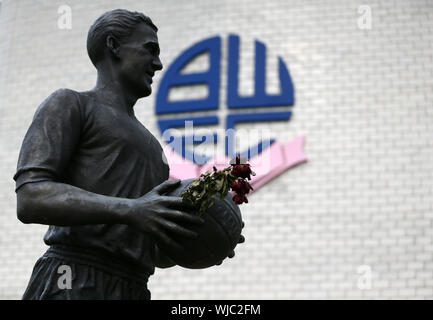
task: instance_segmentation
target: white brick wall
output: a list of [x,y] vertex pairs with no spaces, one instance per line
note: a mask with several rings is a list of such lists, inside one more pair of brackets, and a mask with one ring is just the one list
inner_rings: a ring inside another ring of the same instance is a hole
[[[162,61],[168,66],[181,51],[199,40],[217,34],[223,36],[225,57],[226,35],[235,33],[241,36],[241,93],[252,93],[252,41],[257,38],[265,43],[268,51],[269,92],[279,92],[275,57],[282,56],[288,66],[294,83],[296,100],[291,121],[268,126],[280,140],[285,141],[303,133],[306,137],[305,151],[310,161],[281,175],[250,197],[250,204],[242,206],[247,243],[238,247],[235,258],[218,267],[205,270],[170,269],[157,271],[148,284],[155,299],[198,299],[387,298],[433,298],[433,136],[431,128],[433,117],[433,2],[428,0],[396,1],[283,0],[253,1],[227,1],[131,0],[122,2],[121,7],[141,11],[150,16],[158,26]],[[0,217],[0,299],[20,299],[35,261],[46,250],[41,238],[47,227],[20,224],[15,215],[16,199],[12,180],[21,143],[37,105],[54,90],[64,87],[80,90],[91,89],[95,80],[95,72],[86,53],[85,44],[88,27],[102,12],[119,7],[118,1],[96,0],[57,1],[3,0],[0,11],[0,202],[2,210]],[[138,101],[136,115],[158,138],[153,97]],[[72,30],[57,29],[57,7],[63,3],[72,7]],[[370,5],[373,15],[372,30],[359,30],[357,23],[359,5]],[[359,290],[357,267],[368,264],[372,270],[372,286],[370,290]],[[226,74],[222,73],[222,98],[225,93]],[[225,99],[221,99],[220,115],[224,115]],[[160,78],[159,74],[154,84],[155,92]]]

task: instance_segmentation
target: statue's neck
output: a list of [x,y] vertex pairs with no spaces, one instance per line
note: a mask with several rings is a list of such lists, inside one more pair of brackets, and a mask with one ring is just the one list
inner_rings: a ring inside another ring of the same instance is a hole
[[133,114],[133,108],[138,98],[129,92],[122,86],[121,82],[114,78],[105,74],[98,72],[98,76],[96,86],[92,90],[100,99],[121,110],[123,110],[129,114]]

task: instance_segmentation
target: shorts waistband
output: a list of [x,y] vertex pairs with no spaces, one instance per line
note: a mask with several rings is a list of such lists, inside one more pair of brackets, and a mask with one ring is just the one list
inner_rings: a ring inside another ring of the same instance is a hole
[[91,248],[84,248],[60,245],[51,245],[43,256],[47,257],[62,258],[80,264],[92,266],[96,268],[117,276],[140,282],[147,285],[148,278],[151,274],[145,270],[145,267],[142,268],[138,266],[123,260],[113,255],[102,252],[102,251]]

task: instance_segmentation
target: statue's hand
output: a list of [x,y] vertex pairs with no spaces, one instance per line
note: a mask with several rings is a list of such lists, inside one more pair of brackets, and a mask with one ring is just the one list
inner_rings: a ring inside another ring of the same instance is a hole
[[137,228],[143,232],[147,233],[153,236],[157,242],[161,242],[176,249],[180,250],[184,249],[172,238],[173,234],[191,238],[197,237],[197,233],[182,226],[178,223],[184,222],[196,224],[203,224],[204,220],[197,216],[184,211],[190,208],[182,202],[180,197],[162,195],[179,186],[180,180],[176,181],[167,181],[157,186],[149,192],[138,199],[134,199],[132,207],[127,218],[127,224]]
[[[241,234],[239,238],[238,243],[244,243],[245,241],[245,237]],[[235,251],[233,250],[228,254],[228,258],[233,258],[235,255]],[[217,265],[221,265],[223,261],[221,261],[216,264]],[[244,228],[244,224],[245,225],[243,221],[242,222],[242,228]]]

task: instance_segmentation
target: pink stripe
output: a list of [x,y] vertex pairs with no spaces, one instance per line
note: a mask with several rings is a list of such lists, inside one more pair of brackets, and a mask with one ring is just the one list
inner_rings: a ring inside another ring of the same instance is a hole
[[[249,162],[256,175],[252,177],[250,182],[255,191],[268,182],[288,169],[307,160],[307,158],[303,151],[304,140],[304,136],[300,136],[284,145],[277,140],[268,148],[258,155],[250,159]],[[164,152],[167,158],[170,169],[170,179],[182,179],[195,178],[209,170],[212,171],[214,165],[219,170],[225,168],[229,165],[230,159],[225,156],[217,156],[212,159],[202,166],[198,166],[190,161],[185,159],[173,151],[169,146],[165,145]]]
[[169,180],[182,179],[182,180],[191,178],[195,178],[199,176],[199,169],[197,165],[190,161],[185,159],[181,156],[176,153],[172,148],[167,145],[166,144],[163,148],[166,157],[168,161],[168,164],[170,168],[170,173]]
[[[251,184],[255,191],[268,182],[288,169],[307,160],[307,158],[303,152],[304,136],[299,136],[285,145],[282,145],[279,141],[275,141],[271,146],[259,155],[249,160],[254,172],[256,172],[256,176],[252,177]],[[261,162],[261,167],[256,164]]]

